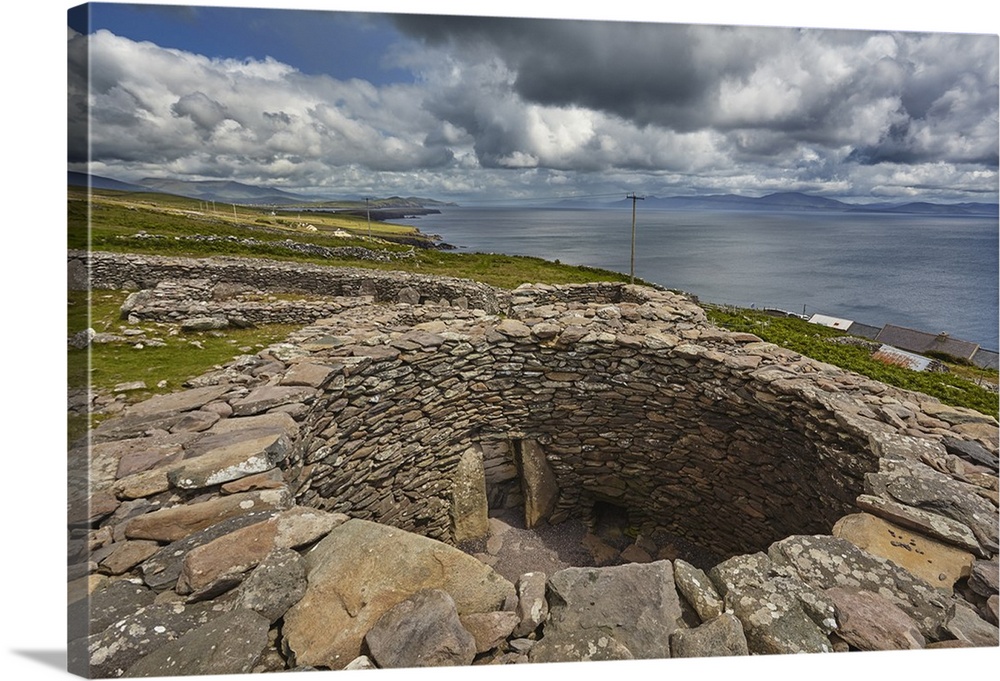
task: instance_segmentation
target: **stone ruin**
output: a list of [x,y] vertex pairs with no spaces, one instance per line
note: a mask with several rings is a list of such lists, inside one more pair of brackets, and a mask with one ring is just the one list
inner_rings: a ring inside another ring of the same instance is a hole
[[[569,286],[525,285],[507,292],[460,279],[227,258],[195,259],[70,252],[71,281],[103,288],[134,288],[122,316],[165,321],[215,320],[216,327],[293,320],[306,325],[281,342],[189,381],[185,390],[140,401],[92,431],[90,441],[70,450],[70,669],[83,676],[106,677],[874,650],[998,645],[998,426],[997,419],[819,363],[746,334],[720,330],[688,296],[652,288],[609,283]],[[617,520],[628,547],[549,574],[533,571],[507,577],[490,567],[489,543],[498,541],[493,514],[515,511],[528,529]],[[261,303],[257,291],[312,294]]]

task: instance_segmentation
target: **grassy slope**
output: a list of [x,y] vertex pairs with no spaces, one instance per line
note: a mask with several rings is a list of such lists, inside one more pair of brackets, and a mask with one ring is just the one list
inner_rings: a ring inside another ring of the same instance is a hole
[[[596,281],[627,281],[628,275],[594,268],[565,265],[537,258],[418,249],[414,258],[385,264],[348,258],[323,260],[291,252],[275,243],[286,238],[330,247],[349,246],[406,251],[411,247],[367,238],[368,224],[364,218],[326,214],[299,215],[287,213],[271,215],[269,210],[238,207],[236,218],[217,203],[215,213],[203,202],[169,195],[95,191],[89,204],[85,191],[70,187],[68,210],[70,248],[85,248],[88,244],[88,208],[90,246],[96,250],[199,256],[226,254],[358,267],[399,270],[472,279],[503,288],[513,288],[524,282],[581,283]],[[708,312],[716,323],[727,328],[750,331],[767,340],[809,356],[894,385],[932,395],[951,405],[967,406],[992,415],[998,412],[998,396],[978,386],[968,368],[954,366],[952,374],[928,374],[880,364],[861,349],[822,342],[825,338],[843,333],[794,319],[779,319],[744,309],[735,313],[713,309]],[[106,390],[120,382],[145,379],[150,387],[165,379],[173,390],[183,381],[229,359],[237,346],[268,344],[282,337],[290,329],[277,327],[210,335],[198,339],[204,347],[193,353],[191,344],[136,351],[130,346],[94,346],[91,357],[91,375],[95,388]],[[116,317],[123,295],[95,291],[91,326],[103,325],[113,332],[121,323]],[[134,237],[139,231],[173,238],[193,235],[246,236],[269,243],[254,246]],[[374,237],[419,237],[419,231],[409,227],[372,222]],[[70,298],[70,332],[85,328],[86,301]],[[72,369],[82,361],[71,353],[71,384],[82,385],[87,373]],[[332,235],[335,229],[351,233],[348,239]],[[309,222],[317,231],[304,231],[298,224]],[[986,376],[996,382],[995,370]]]
[[986,372],[956,365],[951,365],[949,373],[916,372],[877,361],[864,348],[828,343],[827,339],[847,335],[840,331],[793,318],[780,318],[749,310],[737,310],[709,307],[706,312],[716,324],[735,331],[751,332],[767,341],[795,351],[820,361],[835,365],[897,387],[921,392],[938,398],[943,402],[958,406],[966,406],[994,416],[998,414],[998,395],[976,385],[977,375],[986,376],[995,383],[997,379],[997,371]]

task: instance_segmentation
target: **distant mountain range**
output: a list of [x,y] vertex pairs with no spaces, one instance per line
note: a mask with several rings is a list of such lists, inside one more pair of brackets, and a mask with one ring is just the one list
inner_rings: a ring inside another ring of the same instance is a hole
[[[319,208],[342,208],[348,203],[356,210],[359,203],[364,204],[365,198],[338,200],[301,195],[271,187],[260,187],[229,180],[207,181],[191,181],[168,178],[145,178],[135,183],[127,183],[105,177],[69,171],[67,183],[71,186],[90,186],[97,189],[106,189],[135,192],[152,192],[170,194],[199,200],[248,205],[283,206],[307,206]],[[372,212],[389,209],[417,209],[432,206],[454,205],[431,199],[416,197],[394,197],[371,199],[370,205]]]
[[[686,210],[799,211],[820,210],[824,211],[932,215],[998,217],[998,204],[977,203],[937,204],[923,202],[856,204],[795,192],[781,192],[757,198],[728,194],[691,197],[646,197],[641,207],[646,208]],[[613,203],[615,207],[630,205],[631,199],[625,199]],[[568,201],[562,205],[571,205]]]
[[[788,211],[822,211],[954,216],[998,217],[998,204],[979,203],[937,204],[925,202],[857,204],[796,192],[780,192],[757,198],[728,194],[699,196],[645,197],[641,206],[645,208],[677,210]],[[275,206],[308,206],[318,209],[357,209],[365,199],[322,199],[293,193],[271,187],[259,187],[228,180],[208,181],[193,181],[165,178],[146,178],[133,184],[99,176],[68,172],[69,185],[126,191],[155,192],[172,194],[205,201]],[[455,205],[427,198],[395,196],[370,200],[369,207],[373,216],[379,211],[408,212],[404,210]],[[606,208],[630,205],[632,200],[624,199],[610,203],[601,203],[584,199],[571,199],[552,204],[559,207],[581,207]]]

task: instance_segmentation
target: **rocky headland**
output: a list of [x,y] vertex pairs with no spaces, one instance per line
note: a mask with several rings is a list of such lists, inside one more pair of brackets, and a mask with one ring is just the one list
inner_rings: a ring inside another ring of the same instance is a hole
[[[130,405],[69,451],[70,669],[92,677],[147,676],[883,650],[998,645],[998,424],[995,418],[858,376],[742,334],[716,329],[690,298],[666,291],[618,284],[526,285],[507,292],[464,280],[230,258],[202,259],[70,252],[70,285],[132,289],[122,317],[219,327],[281,320],[304,324],[285,340],[191,380],[185,389]],[[311,293],[311,299],[261,302],[260,292]]]

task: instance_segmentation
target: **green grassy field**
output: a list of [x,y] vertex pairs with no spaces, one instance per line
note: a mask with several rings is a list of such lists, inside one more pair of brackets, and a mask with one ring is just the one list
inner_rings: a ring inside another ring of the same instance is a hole
[[[362,217],[313,213],[304,218],[294,213],[242,207],[233,212],[195,200],[159,194],[96,191],[90,196],[82,189],[70,188],[68,206],[69,248],[189,256],[233,255],[345,266],[398,270],[465,278],[508,289],[527,282],[557,284],[602,281],[628,282],[627,274],[593,268],[568,265],[531,257],[456,252],[416,247],[413,257],[386,263],[348,258],[323,259],[304,256],[281,246],[280,241],[287,239],[334,248],[348,246],[391,251],[409,251],[412,246],[391,239],[430,241],[413,228],[385,223],[371,222],[372,238],[368,239],[368,221]],[[120,383],[144,379],[149,389],[131,394],[132,400],[158,391],[175,390],[186,380],[232,358],[239,348],[259,348],[285,337],[291,327],[266,327],[178,337],[175,329],[146,325],[147,334],[171,334],[166,347],[135,349],[133,344],[94,345],[89,352],[70,350],[70,385],[84,385],[89,378],[96,390],[105,392]],[[791,318],[775,318],[756,311],[725,309],[707,306],[710,318],[721,327],[755,333],[763,339],[817,359],[899,387],[924,392],[952,405],[969,407],[994,416],[998,414],[998,396],[977,384],[985,379],[996,384],[997,373],[951,364],[949,374],[916,372],[876,362],[864,349],[828,343],[825,339],[844,333]],[[90,325],[97,331],[112,332],[123,325],[117,314],[126,293],[97,291],[93,292]],[[88,327],[86,298],[71,294],[69,301],[69,333]],[[252,245],[186,240],[193,235],[251,237],[260,243]],[[139,232],[162,238],[138,238]]]

